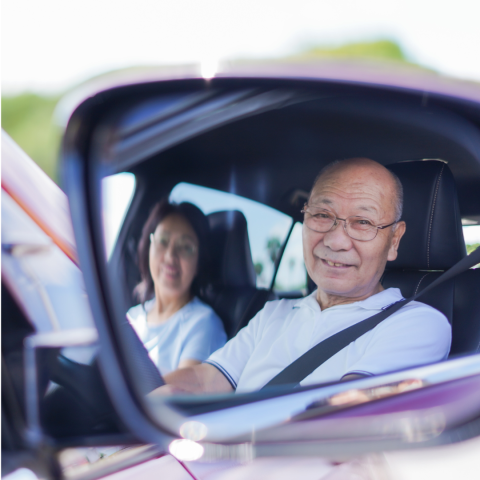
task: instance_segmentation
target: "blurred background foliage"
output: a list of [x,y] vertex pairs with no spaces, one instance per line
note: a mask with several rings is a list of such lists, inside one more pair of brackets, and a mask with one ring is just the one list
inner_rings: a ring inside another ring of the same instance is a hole
[[[469,254],[475,250],[479,247],[480,247],[480,243],[476,243],[472,244],[466,244],[467,254]],[[472,268],[480,268],[480,263],[476,265]]]
[[[57,103],[68,91],[54,96],[43,96],[38,94],[28,93],[12,96],[2,96],[2,127],[19,145],[54,181],[58,183],[58,157],[62,132],[62,128],[55,121],[54,114]],[[329,59],[355,59],[364,60],[368,59],[383,62],[408,63],[408,59],[398,44],[390,40],[377,40],[379,41],[353,43],[332,47],[309,46],[302,49],[294,55],[276,61],[289,61],[293,60],[306,61]],[[114,72],[109,72],[105,75],[110,75]],[[74,86],[70,91],[75,90]]]
[[393,61],[411,63],[402,49],[396,42],[389,40],[377,40],[379,41],[350,43],[333,47],[316,46],[308,47],[289,58],[327,58],[350,59],[354,58],[359,59],[365,59]]
[[[475,250],[479,247],[480,247],[480,243],[476,243],[472,244],[466,244],[467,254],[469,254]],[[476,268],[480,268],[479,266],[480,264],[476,266],[478,267]]]
[[56,106],[61,96],[42,96],[30,93],[24,93],[16,96],[2,96],[2,104],[1,115],[2,127],[21,147],[54,181],[58,183],[57,170],[57,162],[62,130],[53,120],[53,114]]

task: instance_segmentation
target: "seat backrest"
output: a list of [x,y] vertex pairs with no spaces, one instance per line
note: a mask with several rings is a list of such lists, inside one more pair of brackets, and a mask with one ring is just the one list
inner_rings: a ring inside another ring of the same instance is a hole
[[[402,218],[407,224],[406,232],[400,243],[397,260],[388,263],[382,281],[383,287],[399,287],[404,297],[408,297],[423,289],[449,268],[466,255],[466,251],[454,178],[446,163],[439,161],[427,161],[404,162],[386,166],[400,178],[404,189],[404,208]],[[469,270],[422,296],[419,300],[440,310],[448,319],[452,325],[452,346],[450,354],[469,353],[479,351],[480,337],[480,270]]]
[[211,241],[213,257],[212,266],[212,283],[205,295],[205,299],[215,310],[223,321],[227,335],[230,339],[265,305],[266,301],[276,299],[272,291],[256,288],[256,277],[250,249],[246,219],[241,211],[222,211],[213,213],[207,216],[211,230]]

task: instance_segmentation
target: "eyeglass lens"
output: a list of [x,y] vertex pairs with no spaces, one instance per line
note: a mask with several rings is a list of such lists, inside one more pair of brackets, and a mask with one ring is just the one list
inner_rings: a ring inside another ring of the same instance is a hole
[[[173,248],[176,253],[180,256],[184,258],[191,258],[196,254],[197,250],[197,245],[189,239],[180,238],[173,243]],[[157,238],[152,233],[150,236],[151,241],[154,245],[159,251],[164,251],[168,249],[170,244],[171,240],[169,235],[161,235]]]
[[[355,216],[351,216],[344,220],[345,224],[345,230],[350,237],[357,240],[365,241],[372,240],[376,237],[378,229],[376,227],[369,219]],[[308,228],[320,233],[325,233],[331,230],[334,227],[336,219],[337,223],[343,220],[335,218],[337,217],[329,211],[319,211],[315,212],[305,211],[305,222]]]

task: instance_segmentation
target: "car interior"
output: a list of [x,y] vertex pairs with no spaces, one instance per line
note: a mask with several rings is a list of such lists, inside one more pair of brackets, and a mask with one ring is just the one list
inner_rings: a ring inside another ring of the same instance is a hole
[[[364,156],[375,159],[395,172],[403,182],[405,199],[403,219],[407,222],[407,231],[401,243],[397,260],[388,264],[382,282],[385,287],[398,286],[405,298],[421,290],[466,254],[462,230],[462,218],[478,219],[480,202],[476,183],[480,178],[480,166],[474,145],[480,145],[480,136],[472,121],[479,121],[446,108],[441,99],[428,105],[421,97],[398,92],[378,92],[352,88],[324,96],[309,91],[307,97],[283,107],[249,116],[206,131],[182,142],[153,154],[152,144],[144,159],[133,162],[129,171],[135,175],[137,188],[109,263],[110,278],[121,279],[114,284],[133,305],[132,290],[138,279],[135,255],[139,233],[153,203],[170,192],[177,184],[184,182],[238,195],[269,206],[289,216],[293,224],[302,221],[301,210],[314,179],[323,166],[336,159]],[[285,292],[274,288],[274,282],[261,288],[257,285],[245,217],[240,211],[224,211],[220,205],[208,217],[213,232],[215,257],[212,287],[205,296],[224,322],[229,338],[245,326],[266,301],[285,296],[302,296],[312,291],[314,286],[306,277],[304,290]],[[453,325],[452,355],[477,352],[480,337],[479,270],[470,270],[421,299],[444,313]],[[277,254],[276,270],[288,239],[288,234]]]

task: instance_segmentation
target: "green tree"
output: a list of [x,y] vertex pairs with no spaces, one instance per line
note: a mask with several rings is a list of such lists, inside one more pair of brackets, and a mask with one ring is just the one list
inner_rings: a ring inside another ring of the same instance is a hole
[[299,53],[298,56],[305,57],[324,57],[347,58],[361,58],[387,60],[406,62],[407,58],[400,46],[395,41],[384,39],[370,42],[360,42],[350,43],[334,47],[327,47],[317,46],[309,48]]
[[474,250],[480,246],[480,243],[476,243],[474,244],[468,244],[466,245],[467,253],[469,254],[474,251]]
[[60,97],[44,97],[29,93],[19,95],[2,97],[2,111],[1,115],[2,127],[23,150],[58,184],[58,157],[62,131],[53,121],[53,112]]
[[[476,248],[480,247],[480,243],[476,243],[474,244],[466,244],[467,255],[468,254],[469,254],[475,250]],[[472,268],[480,268],[480,263],[476,265]]]
[[280,252],[281,244],[280,239],[277,237],[270,237],[267,241],[267,249],[269,252],[269,256],[271,260],[274,265],[278,256],[279,250]]

